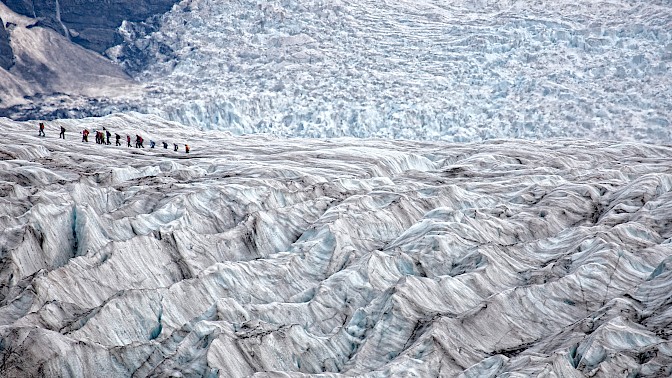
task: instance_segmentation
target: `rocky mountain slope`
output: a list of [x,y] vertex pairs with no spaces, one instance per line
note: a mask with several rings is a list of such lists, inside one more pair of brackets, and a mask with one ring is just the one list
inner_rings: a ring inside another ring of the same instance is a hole
[[5,23],[0,16],[0,68],[7,70],[12,66],[13,62],[13,51],[12,51],[9,39],[9,32],[5,28]]
[[[543,142],[498,140],[475,144],[347,139],[276,139],[263,135],[240,137],[213,131],[194,134],[190,128],[154,117],[126,114],[97,119],[55,121],[47,125],[47,137],[38,139],[35,124],[0,120],[0,376],[172,376],[339,377],[437,376],[492,377],[515,373],[527,376],[659,377],[672,375],[672,296],[672,147],[641,144],[560,139]],[[180,144],[180,150],[119,147],[81,143],[78,129],[100,129]],[[55,138],[60,124],[67,128],[66,141]],[[192,146],[191,154],[184,154],[184,142]]]
[[75,0],[3,0],[4,4],[15,12],[19,14],[39,20],[37,25],[48,27],[84,47],[100,53],[121,42],[121,37],[117,32],[123,21],[143,21],[156,14],[162,14],[169,10],[177,0],[117,0],[113,1]]
[[[36,26],[36,20],[16,14],[0,2],[0,16],[8,27],[5,35],[9,44],[4,48],[2,33],[0,33],[0,50],[5,58],[7,68],[0,68],[0,116],[9,117],[20,114],[28,118],[79,117],[83,114],[110,113],[106,108],[110,102],[114,102],[114,109],[124,108],[125,104],[134,101],[142,92],[141,87],[117,65],[98,54],[72,43],[68,39],[48,28]],[[12,55],[4,55],[8,50]],[[124,99],[110,100],[122,97]]]

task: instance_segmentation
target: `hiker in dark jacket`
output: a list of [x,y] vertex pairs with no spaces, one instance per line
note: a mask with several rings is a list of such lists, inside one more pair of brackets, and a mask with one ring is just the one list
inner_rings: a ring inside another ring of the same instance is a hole
[[46,137],[44,130],[45,126],[44,123],[40,122],[39,125],[39,129],[38,136]]
[[111,134],[109,130],[106,130],[106,133],[107,143],[105,144],[109,145],[111,144],[110,140]]
[[121,142],[120,141],[121,137],[120,135],[115,133],[115,137],[116,141],[115,146],[121,146]]
[[60,130],[59,138],[65,139],[65,133],[66,129],[62,126],[61,125]]

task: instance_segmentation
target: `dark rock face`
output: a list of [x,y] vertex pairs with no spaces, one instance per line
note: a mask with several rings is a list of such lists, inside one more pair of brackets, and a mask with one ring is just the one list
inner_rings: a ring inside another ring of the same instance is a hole
[[110,0],[106,1],[90,0],[6,0],[5,4],[16,12],[30,17],[41,18],[39,25],[49,27],[70,38],[75,42],[87,48],[101,53],[108,48],[122,42],[116,30],[124,20],[133,21],[142,21],[153,15],[167,12],[178,0]]
[[13,64],[13,52],[9,42],[9,32],[5,29],[5,25],[2,19],[0,17],[0,67],[5,69],[9,69]]
[[8,0],[3,2],[14,11],[20,14],[25,15],[31,17],[36,17],[35,13],[33,9],[33,0]]

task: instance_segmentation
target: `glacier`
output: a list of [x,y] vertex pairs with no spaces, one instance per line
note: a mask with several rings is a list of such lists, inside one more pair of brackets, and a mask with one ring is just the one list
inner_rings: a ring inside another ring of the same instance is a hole
[[227,130],[235,134],[268,133],[285,137],[374,137],[462,142],[506,138],[588,138],[657,143],[671,143],[672,101],[670,63],[672,56],[672,8],[669,1],[477,1],[283,0],[192,0],[180,2],[155,23],[124,23],[119,32],[127,37],[125,43],[107,53],[128,68],[137,66],[137,56],[150,63],[133,75],[152,94],[138,104],[142,111],[198,128]]
[[[45,20],[17,15],[0,2],[0,17],[10,26],[6,30],[17,64],[7,70],[0,67],[0,115],[19,120],[79,118],[132,110],[152,114],[202,130],[216,129],[237,134],[264,133],[284,137],[362,137],[471,142],[503,138],[574,138],[653,143],[672,143],[672,100],[670,66],[672,59],[672,8],[669,1],[618,0],[544,1],[339,0],[326,2],[321,0],[181,0],[166,12],[141,21],[117,11],[126,7],[109,6],[110,20],[126,19],[116,31],[120,43],[104,51],[105,58],[68,41],[65,37],[45,27]],[[97,12],[95,17],[85,17],[77,22],[98,22]],[[99,31],[106,35],[112,32],[106,23]],[[37,63],[45,66],[34,72]]]
[[[659,377],[672,375],[672,146],[560,138],[545,140],[493,140],[472,143],[346,138],[320,139],[282,138],[263,134],[239,136],[218,129],[194,133],[193,128],[152,115],[129,113],[93,118],[48,121],[45,138],[37,137],[36,123],[0,119],[0,373],[9,377],[42,376],[372,377],[618,376]],[[80,142],[79,130],[105,128],[122,136],[140,134],[147,140],[180,144],[180,150],[117,147]],[[57,139],[59,126],[67,127],[66,140]]]

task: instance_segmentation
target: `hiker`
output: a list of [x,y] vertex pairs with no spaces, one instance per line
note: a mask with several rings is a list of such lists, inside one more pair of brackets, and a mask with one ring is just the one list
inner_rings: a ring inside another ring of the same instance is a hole
[[111,144],[110,140],[111,134],[109,130],[106,130],[107,143],[105,144],[109,145]]
[[152,150],[155,146],[155,142],[152,140],[150,140],[150,148],[152,148]]
[[190,148],[188,144],[185,144],[185,152],[188,153],[190,152]]
[[100,144],[100,132],[96,130],[94,130],[95,134],[95,140],[96,144]]
[[174,143],[174,151],[178,151],[179,146],[178,145],[177,143]]
[[62,126],[60,126],[60,131],[59,138],[65,139],[65,133],[66,129]]
[[82,137],[82,142],[87,142],[88,144],[88,139],[89,131],[86,129],[85,128],[82,132],[83,138]]
[[115,133],[115,139],[116,141],[115,146],[121,146],[121,144],[120,140],[121,136],[117,133]]
[[169,148],[168,147],[168,143],[164,141],[165,142],[162,142],[164,150],[165,149]]
[[143,138],[140,136],[136,134],[136,148],[144,148],[143,143]]
[[132,147],[131,144],[131,139],[130,135],[127,135],[126,140],[127,138],[127,147]]
[[44,123],[40,122],[39,125],[39,129],[38,136],[46,137],[44,130],[45,126]]

